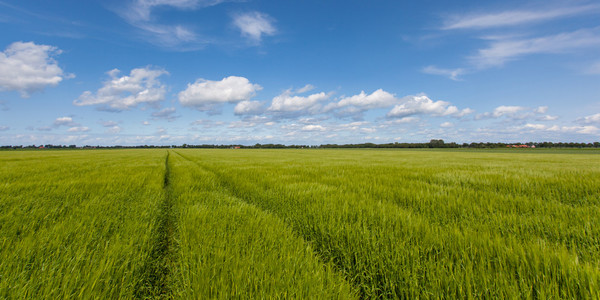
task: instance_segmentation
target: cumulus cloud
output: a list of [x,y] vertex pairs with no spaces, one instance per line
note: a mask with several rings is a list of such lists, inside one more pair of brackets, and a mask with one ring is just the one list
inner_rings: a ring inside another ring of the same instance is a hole
[[72,127],[67,130],[69,132],[86,132],[90,130],[89,127],[81,126],[74,126],[76,127]]
[[302,113],[306,113],[315,114],[320,112],[322,107],[321,101],[322,102],[329,99],[330,95],[323,92],[313,94],[306,96],[300,96],[296,95],[290,90],[286,90],[285,92],[273,98],[272,102],[267,110],[280,115],[292,115]]
[[64,126],[77,126],[80,124],[75,123],[72,118],[73,117],[59,117],[53,123],[55,127]]
[[554,121],[559,119],[559,117],[558,116],[544,115],[545,116],[540,116],[535,119],[538,121]]
[[262,89],[261,85],[251,83],[246,77],[230,76],[218,81],[213,81],[202,79],[198,79],[194,84],[188,84],[187,88],[178,94],[178,99],[182,105],[195,108],[202,111],[213,110],[215,105],[226,103],[234,103],[243,101],[247,101],[256,94],[256,92]]
[[45,45],[38,45],[32,42],[15,42],[8,46],[5,51],[0,52],[0,91],[18,91],[23,98],[27,97],[34,92],[41,91],[47,86],[57,86],[63,79],[72,77],[73,75],[65,74],[53,57],[61,53],[56,47]]
[[153,119],[157,120],[158,119],[164,119],[170,122],[174,121],[181,116],[177,115],[176,114],[176,110],[173,106],[169,108],[165,108],[159,111],[152,113],[152,115]]
[[599,113],[592,115],[583,117],[577,119],[577,122],[584,124],[600,124],[600,113]]
[[466,74],[466,70],[461,68],[451,69],[445,69],[436,67],[436,66],[431,65],[422,69],[422,72],[426,74],[437,75],[439,75],[447,77],[452,80],[456,81],[460,80],[459,76]]
[[503,116],[511,117],[512,118],[516,118],[519,112],[521,112],[528,109],[526,107],[518,106],[503,106],[505,105],[497,107],[491,112],[486,112],[482,114],[480,114],[476,117],[477,119],[492,118],[499,118]]
[[388,117],[400,118],[409,116],[421,114],[435,116],[445,116],[462,117],[473,112],[470,108],[467,108],[460,110],[456,107],[445,101],[434,101],[422,93],[421,95],[411,96],[407,96],[400,99],[400,103],[393,107],[387,114]]
[[266,14],[254,11],[247,13],[235,15],[233,18],[233,23],[241,32],[242,36],[248,38],[252,41],[256,43],[260,42],[263,35],[273,35],[276,33],[276,29],[273,24],[275,20]]
[[548,106],[540,106],[535,108],[531,108],[520,106],[506,106],[502,105],[497,107],[491,112],[486,112],[478,115],[474,118],[477,120],[494,118],[495,119],[504,117],[505,118],[516,120],[530,119],[534,118],[539,121],[553,121],[559,118],[556,116],[544,115],[548,110]]
[[116,125],[108,127],[105,131],[105,133],[112,134],[117,134],[121,132],[122,130],[122,128],[120,126]]
[[320,125],[306,125],[302,127],[303,132],[304,131],[325,131],[326,129],[326,128]]
[[343,107],[352,106],[357,108],[361,110],[366,110],[376,108],[382,108],[391,106],[395,104],[398,100],[394,95],[381,89],[379,89],[370,94],[366,94],[363,90],[359,94],[344,98],[341,99],[336,105],[338,108]]
[[543,124],[538,124],[526,123],[521,129],[536,131],[544,131],[566,133],[572,133],[585,134],[600,135],[600,128],[591,125],[581,126],[560,126],[556,125],[550,126]]
[[390,125],[409,124],[414,124],[419,122],[421,120],[417,117],[411,116],[407,117],[404,117],[386,121],[385,123],[384,121],[384,125]]
[[443,122],[445,123],[441,123],[440,126],[440,127],[445,128],[450,128],[454,127],[454,124],[450,122]]
[[459,16],[452,16],[446,20],[443,29],[449,30],[452,29],[478,29],[507,26],[513,26],[528,23],[545,21],[599,11],[600,5],[582,5],[570,7],[560,7],[547,9],[525,10],[514,10],[495,13],[474,14]]
[[258,101],[249,101],[245,100],[247,101],[242,101],[237,104],[234,108],[234,114],[238,115],[242,115],[259,114],[264,111],[264,107],[262,102]]
[[148,104],[152,105],[165,99],[166,87],[160,82],[159,77],[169,73],[161,69],[154,69],[150,67],[132,69],[129,76],[117,76],[121,72],[117,69],[113,69],[107,73],[110,77],[104,84],[95,94],[90,91],[85,91],[78,99],[74,100],[73,104],[79,106],[96,105],[99,109],[113,111],[117,111],[128,110],[142,104]]

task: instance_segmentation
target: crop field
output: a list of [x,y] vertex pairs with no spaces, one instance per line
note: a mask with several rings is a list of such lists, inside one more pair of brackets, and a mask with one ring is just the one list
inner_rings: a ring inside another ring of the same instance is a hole
[[130,149],[119,150],[0,151],[0,298],[31,298],[279,298],[348,299],[373,298],[475,298],[600,299],[600,151],[522,150],[476,151],[420,150],[297,150]]

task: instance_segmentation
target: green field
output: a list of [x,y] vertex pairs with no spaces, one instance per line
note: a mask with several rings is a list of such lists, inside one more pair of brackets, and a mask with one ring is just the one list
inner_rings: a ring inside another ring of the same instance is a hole
[[351,298],[549,298],[600,299],[600,151],[520,150],[477,151],[417,150],[256,150],[142,149],[134,150],[0,151],[0,298],[282,298],[346,299]]

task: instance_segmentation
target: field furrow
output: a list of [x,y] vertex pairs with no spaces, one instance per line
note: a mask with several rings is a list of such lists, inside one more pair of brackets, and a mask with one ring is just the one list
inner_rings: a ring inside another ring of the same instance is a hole
[[156,222],[156,226],[152,235],[152,241],[150,253],[142,268],[141,280],[136,288],[136,297],[143,298],[172,298],[172,271],[174,264],[173,260],[176,252],[176,217],[173,205],[173,199],[171,187],[171,176],[169,160],[170,152],[167,152],[164,160],[165,170],[164,172],[163,183],[164,196],[160,204]]
[[173,182],[174,196],[180,208],[180,214],[178,220],[180,239],[179,243],[180,249],[176,271],[180,285],[178,295],[184,298],[306,298],[351,299],[356,297],[352,288],[330,265],[319,260],[310,246],[292,232],[288,226],[275,216],[252,205],[245,203],[230,193],[213,172],[208,171],[183,156],[173,155],[174,166],[172,173],[177,180]]

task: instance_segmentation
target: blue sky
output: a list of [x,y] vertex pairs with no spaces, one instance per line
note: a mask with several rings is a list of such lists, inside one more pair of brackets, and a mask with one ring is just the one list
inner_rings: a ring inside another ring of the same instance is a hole
[[434,139],[459,142],[600,141],[600,3],[594,1],[300,1],[148,0],[105,1],[0,1],[0,145],[61,144],[94,145],[246,144],[263,143],[290,144],[424,142]]

